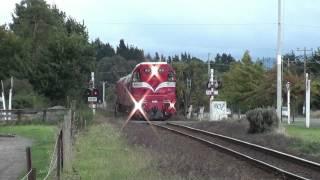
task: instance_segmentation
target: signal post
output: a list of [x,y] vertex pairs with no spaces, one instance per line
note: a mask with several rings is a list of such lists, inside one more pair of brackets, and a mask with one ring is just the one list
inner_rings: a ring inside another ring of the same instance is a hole
[[210,95],[209,108],[209,120],[211,121],[215,120],[214,113],[213,114],[214,108],[214,96],[217,95],[218,95],[218,91],[215,89],[217,89],[219,85],[218,86],[218,82],[214,77],[214,69],[210,69],[210,75],[209,82],[207,87],[208,89],[206,91],[206,95]]
[[95,114],[98,100],[99,93],[98,89],[95,88],[94,83],[94,72],[91,72],[91,78],[89,82],[89,86],[87,90],[86,89],[86,94],[89,106],[89,108],[92,108],[93,114]]

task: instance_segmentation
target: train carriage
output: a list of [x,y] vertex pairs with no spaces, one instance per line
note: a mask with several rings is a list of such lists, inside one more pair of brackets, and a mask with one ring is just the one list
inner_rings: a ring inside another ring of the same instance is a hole
[[[174,69],[170,65],[165,62],[144,62],[136,65],[131,74],[121,78],[117,83],[116,88],[116,92],[117,98],[115,108],[115,112],[122,111],[130,112],[133,113],[134,118],[147,118],[151,120],[164,120],[169,118],[176,113],[175,105],[176,99],[176,80],[175,73]],[[136,112],[132,112],[134,110]]]

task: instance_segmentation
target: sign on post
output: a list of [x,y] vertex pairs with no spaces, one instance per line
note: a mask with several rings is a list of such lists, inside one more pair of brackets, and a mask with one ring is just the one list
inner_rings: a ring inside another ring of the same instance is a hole
[[97,102],[97,97],[88,97],[88,102]]
[[213,108],[210,110],[211,116],[212,114],[212,119],[213,121],[222,120],[223,118],[227,118],[227,105],[226,101],[211,101],[212,105],[209,107]]
[[206,95],[210,96],[213,95],[215,96],[218,95],[218,91],[216,90],[212,91],[211,89],[207,89],[206,91]]

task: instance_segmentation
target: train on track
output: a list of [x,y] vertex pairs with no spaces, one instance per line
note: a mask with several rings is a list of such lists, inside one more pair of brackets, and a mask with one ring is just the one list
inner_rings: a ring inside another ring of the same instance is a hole
[[175,104],[176,102],[176,79],[175,72],[171,65],[164,62],[143,62],[136,65],[132,72],[128,75],[124,77],[120,78],[116,85],[116,95],[117,97],[115,105],[115,113],[122,112],[127,112],[131,118],[131,116],[137,119],[158,120],[165,120],[176,114]]

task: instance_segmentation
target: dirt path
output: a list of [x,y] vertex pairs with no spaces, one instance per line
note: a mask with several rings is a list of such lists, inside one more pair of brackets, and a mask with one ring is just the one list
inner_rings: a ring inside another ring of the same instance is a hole
[[21,174],[25,171],[26,167],[26,159],[25,155],[26,147],[31,145],[31,140],[21,137],[18,136],[14,137],[0,137],[0,179],[3,180],[17,180]]

